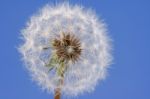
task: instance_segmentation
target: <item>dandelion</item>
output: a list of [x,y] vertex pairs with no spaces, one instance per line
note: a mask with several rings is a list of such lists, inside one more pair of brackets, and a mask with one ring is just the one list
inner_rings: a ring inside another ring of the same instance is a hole
[[83,7],[76,5],[77,6],[72,6],[67,3],[62,3],[55,6],[47,5],[41,9],[38,13],[32,16],[26,27],[22,31],[23,44],[19,48],[20,53],[21,51],[22,56],[27,68],[32,76],[33,80],[37,82],[39,86],[51,93],[55,93],[55,99],[59,99],[61,94],[71,96],[76,96],[80,94],[85,92],[89,92],[93,91],[98,82],[105,78],[107,70],[107,68],[110,64],[112,60],[111,53],[110,55],[111,46],[109,37],[107,35],[107,31],[104,23],[99,19],[97,17],[93,11],[85,9]]

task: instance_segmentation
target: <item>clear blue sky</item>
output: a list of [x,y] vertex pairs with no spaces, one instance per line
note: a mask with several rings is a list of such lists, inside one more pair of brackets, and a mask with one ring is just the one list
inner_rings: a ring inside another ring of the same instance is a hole
[[[114,63],[109,70],[109,74],[106,80],[97,86],[94,92],[90,94],[85,94],[76,98],[79,99],[150,99],[150,0],[70,0],[71,4],[78,3],[88,8],[93,8],[99,16],[103,18],[108,25],[109,33],[113,39],[114,49],[113,53],[114,59]],[[31,80],[28,73],[22,64],[20,60],[20,56],[16,48],[20,43],[19,37],[20,31],[25,25],[26,22],[32,14],[33,14],[40,8],[49,2],[54,3],[54,0],[0,0],[0,99],[53,99],[53,96],[48,94],[44,92],[33,82]]]

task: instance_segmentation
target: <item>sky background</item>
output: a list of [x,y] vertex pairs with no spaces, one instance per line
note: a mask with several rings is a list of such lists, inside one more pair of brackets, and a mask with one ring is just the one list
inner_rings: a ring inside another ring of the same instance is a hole
[[[86,93],[75,98],[78,99],[150,99],[150,0],[70,0],[70,4],[78,4],[82,5],[87,8],[92,8],[97,14],[99,16],[104,19],[108,26],[109,35],[112,37],[113,41],[114,49],[113,53],[114,61],[110,68],[108,69],[109,74],[105,81],[102,81],[95,89],[95,91],[89,94]],[[33,82],[31,80],[28,73],[20,59],[21,58],[16,48],[20,44],[21,40],[19,38],[20,34],[20,30],[24,27],[28,19],[43,6],[48,3],[52,3],[52,4],[56,3],[56,0],[0,0],[0,99],[53,99],[53,94],[48,94],[44,91],[43,91]],[[62,0],[57,0],[58,3]]]

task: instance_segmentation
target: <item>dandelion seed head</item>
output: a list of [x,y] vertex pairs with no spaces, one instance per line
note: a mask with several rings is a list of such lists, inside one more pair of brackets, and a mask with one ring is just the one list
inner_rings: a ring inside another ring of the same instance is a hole
[[[60,77],[56,75],[55,70],[49,72],[45,64],[48,63],[53,54],[56,53],[59,58],[68,62],[67,66],[67,70],[64,75],[64,84],[61,90],[64,95],[75,96],[81,94],[85,92],[89,92],[93,91],[98,82],[104,79],[107,73],[107,68],[111,63],[112,59],[111,52],[110,54],[111,48],[110,39],[107,34],[107,31],[105,25],[101,20],[97,18],[96,14],[89,10],[83,8],[83,7],[76,5],[77,6],[72,6],[66,3],[63,3],[55,6],[47,5],[40,10],[37,14],[33,15],[27,25],[22,31],[23,44],[19,47],[19,51],[21,52],[23,60],[33,79],[33,80],[37,82],[39,86],[51,93],[54,93],[55,88],[58,86],[58,81]],[[60,64],[55,64],[56,69]]]

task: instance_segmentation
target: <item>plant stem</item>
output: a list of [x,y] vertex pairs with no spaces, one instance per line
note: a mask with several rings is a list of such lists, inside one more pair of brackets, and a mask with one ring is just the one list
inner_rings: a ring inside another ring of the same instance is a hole
[[[55,89],[55,94],[54,99],[61,99],[61,87],[59,87]],[[60,80],[60,86],[62,86],[64,82],[64,79],[62,75],[62,78]]]
[[61,99],[61,89],[64,83],[64,76],[65,66],[62,62],[61,67],[62,68],[59,68],[58,72],[58,76],[62,77],[59,79],[59,83],[57,88],[55,90],[55,95],[54,99]]
[[58,87],[55,91],[55,95],[54,99],[60,99],[61,97],[61,91]]

